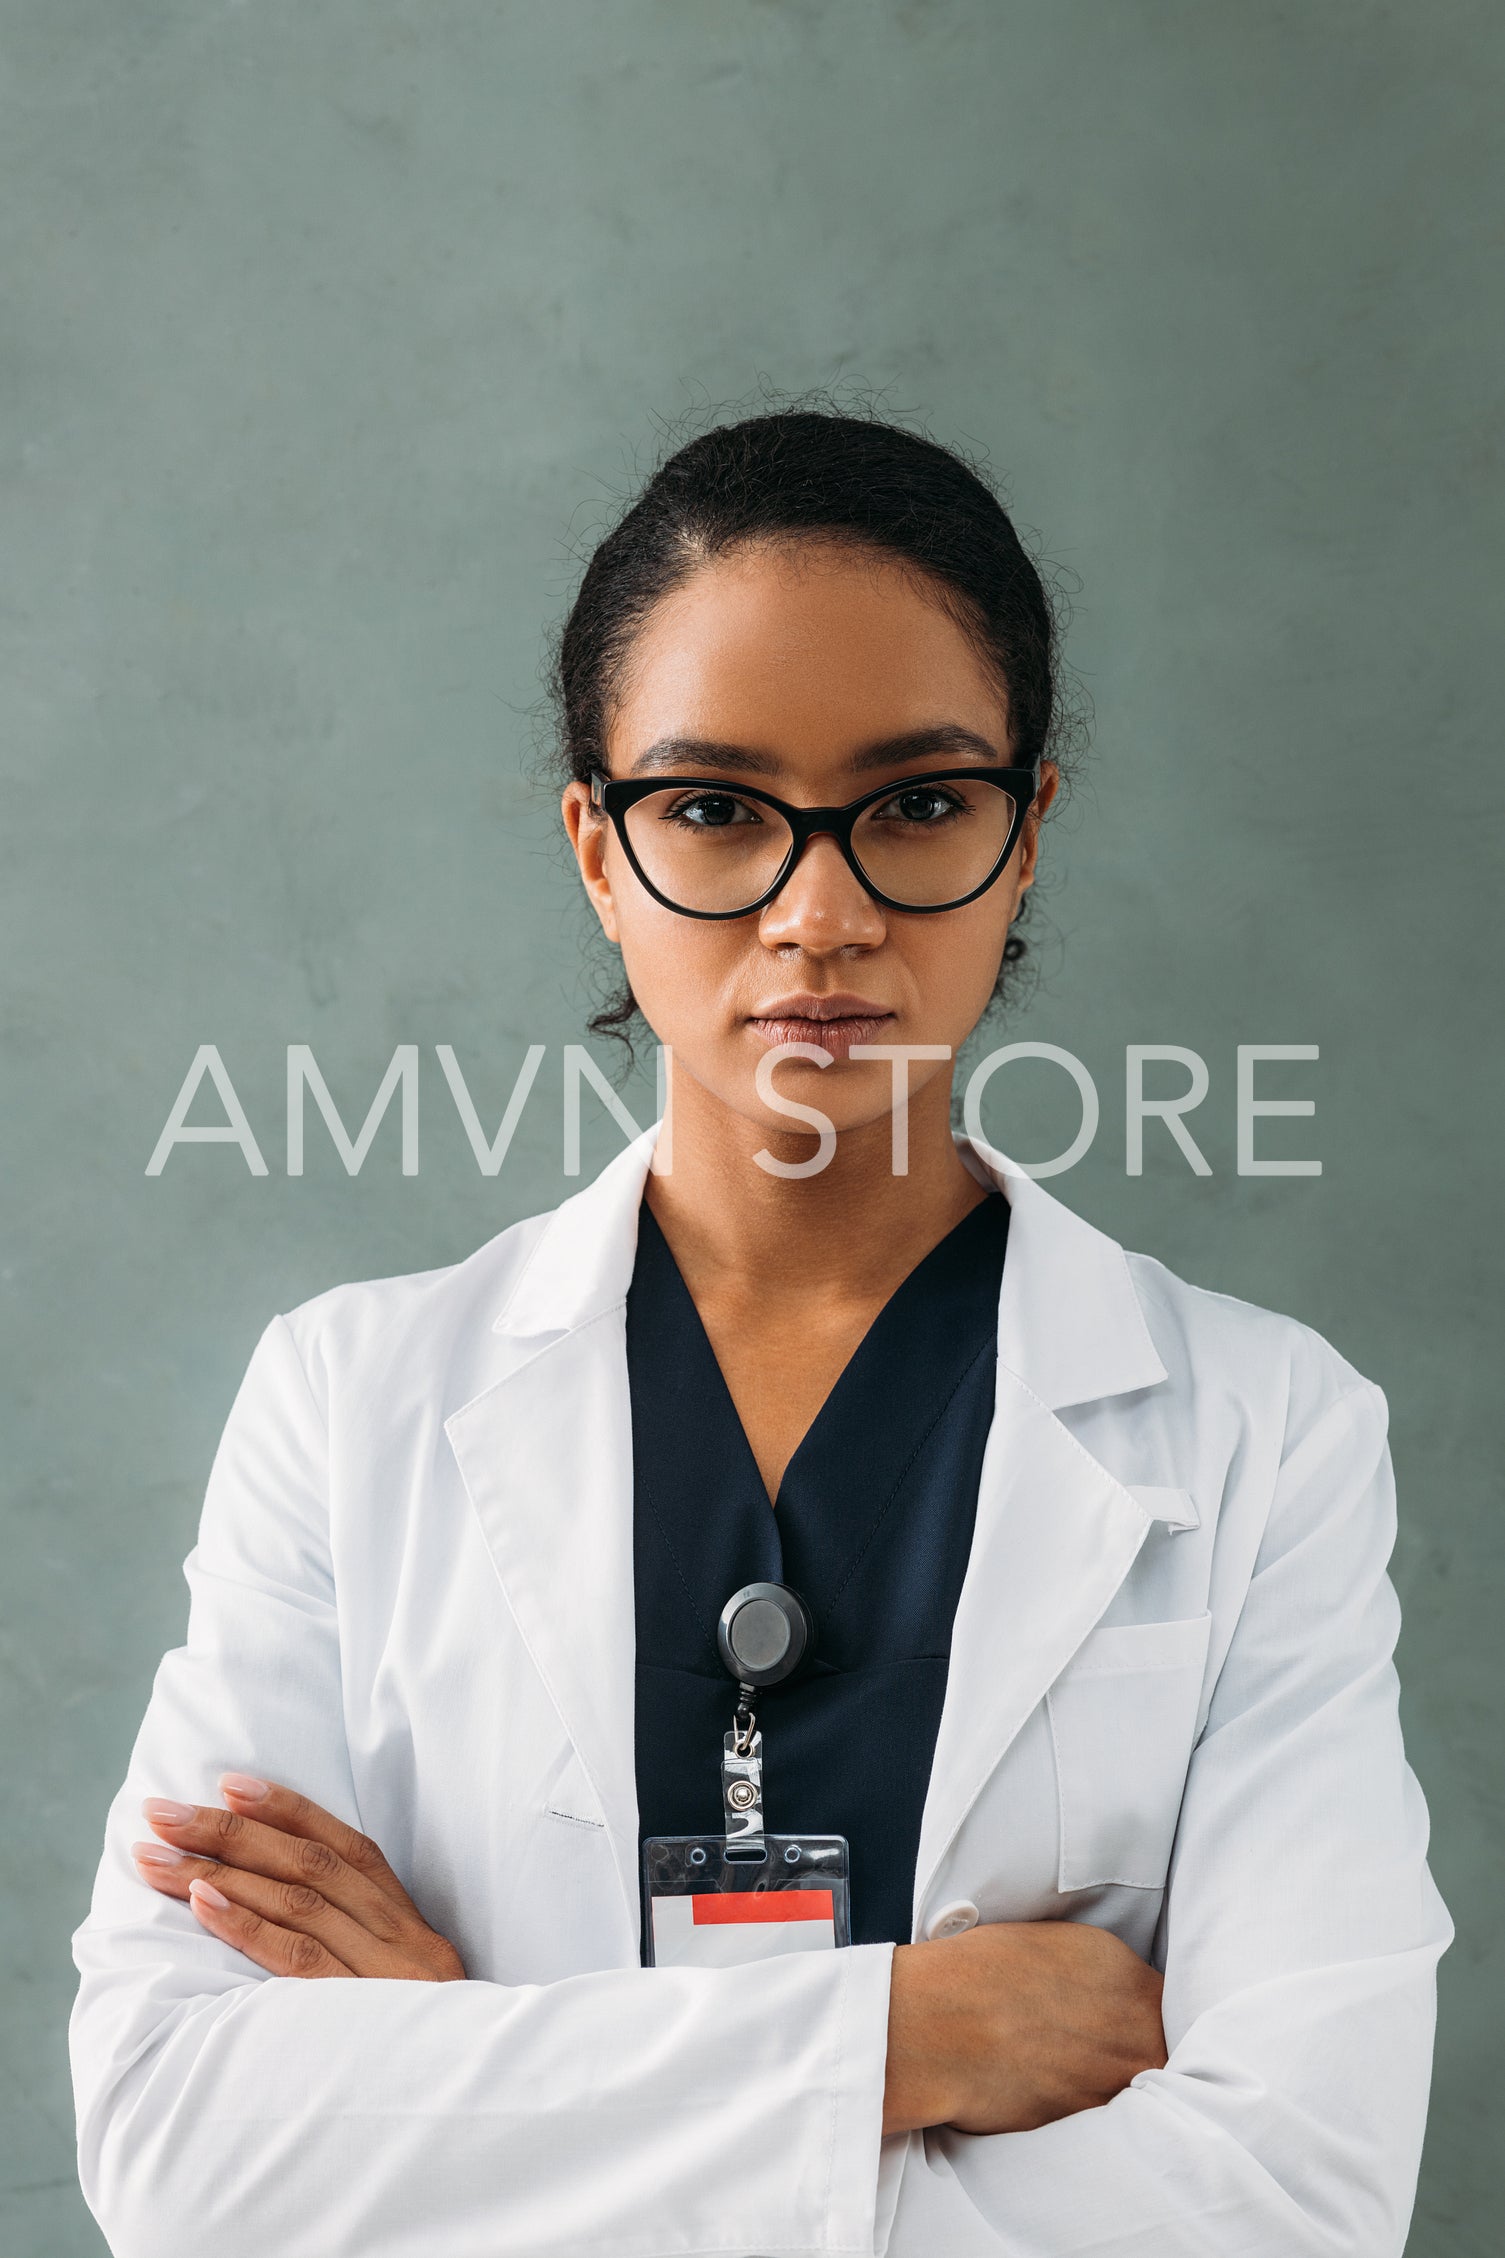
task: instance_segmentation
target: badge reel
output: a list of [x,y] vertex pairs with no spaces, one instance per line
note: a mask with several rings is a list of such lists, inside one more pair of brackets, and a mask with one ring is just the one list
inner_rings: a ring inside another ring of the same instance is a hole
[[789,1679],[798,1668],[814,1635],[810,1614],[800,1596],[786,1585],[759,1582],[743,1587],[725,1604],[718,1627],[718,1650],[738,1690],[732,1729],[725,1734],[721,1773],[725,1834],[648,1838],[643,1849],[647,1965],[723,1967],[789,1952],[832,1949],[850,1943],[849,1847],[841,1835],[768,1835],[764,1830],[762,1737],[753,1708],[758,1691]]

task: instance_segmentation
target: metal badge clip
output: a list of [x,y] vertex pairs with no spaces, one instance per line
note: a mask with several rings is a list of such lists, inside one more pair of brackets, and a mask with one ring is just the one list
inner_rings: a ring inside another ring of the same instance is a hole
[[751,1704],[753,1689],[745,1683],[739,1686],[739,1700],[732,1730],[725,1734],[721,1776],[725,1830],[729,1851],[734,1844],[743,1856],[755,1859],[764,1852],[762,1739]]

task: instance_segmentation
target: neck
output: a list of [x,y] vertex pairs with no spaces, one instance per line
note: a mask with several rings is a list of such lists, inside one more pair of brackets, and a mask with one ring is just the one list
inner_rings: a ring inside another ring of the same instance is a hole
[[808,1161],[819,1148],[814,1134],[770,1131],[734,1113],[683,1073],[675,1079],[670,1100],[671,1172],[649,1174],[645,1197],[693,1291],[732,1282],[764,1305],[820,1298],[859,1304],[883,1299],[988,1192],[963,1165],[950,1130],[950,1075],[938,1075],[916,1092],[908,1108],[908,1173],[895,1175],[891,1116],[840,1133],[828,1166],[809,1177],[788,1177],[769,1172],[755,1157],[760,1150],[783,1162]]

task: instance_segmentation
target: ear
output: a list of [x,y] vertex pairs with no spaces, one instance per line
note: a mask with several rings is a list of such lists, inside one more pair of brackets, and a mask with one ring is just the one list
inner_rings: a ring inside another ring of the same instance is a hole
[[610,820],[592,805],[589,786],[582,782],[572,780],[562,795],[561,811],[568,838],[578,864],[584,888],[608,940],[616,944],[620,940],[611,886],[606,867],[607,851],[612,839]]
[[1020,848],[1020,873],[1017,892],[1021,895],[1034,883],[1039,851],[1039,837],[1041,820],[1056,795],[1061,774],[1056,763],[1045,759],[1040,765],[1039,786],[1026,816]]

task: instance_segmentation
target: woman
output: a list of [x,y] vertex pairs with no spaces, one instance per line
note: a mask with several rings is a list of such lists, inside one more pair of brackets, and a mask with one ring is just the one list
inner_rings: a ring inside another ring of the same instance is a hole
[[[162,1663],[75,1952],[83,1979],[72,2027],[84,2189],[116,2251],[165,2254],[847,2252],[1382,2258],[1403,2248],[1425,2112],[1436,1961],[1452,1932],[1425,1865],[1426,1815],[1397,1732],[1392,1488],[1382,1394],[1307,1327],[1185,1283],[1093,1229],[999,1154],[951,1133],[953,1064],[1009,957],[1057,781],[1055,639],[1042,585],[992,493],[946,450],[877,422],[793,411],[710,432],[670,459],[593,558],[561,643],[565,822],[588,897],[631,982],[609,1025],[638,1008],[674,1062],[666,1117],[555,1213],[514,1225],[454,1268],[333,1289],[268,1324],[216,1454],[190,1578],[189,1638]],[[774,1937],[677,1927],[645,1878],[748,1823],[762,1848],[838,1836],[849,1866],[815,1925],[786,1893]],[[734,1638],[738,1593],[759,1582],[803,1661],[768,1688]],[[765,1741],[766,1803],[730,1785]]]

